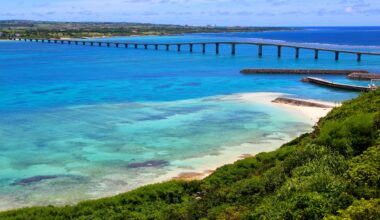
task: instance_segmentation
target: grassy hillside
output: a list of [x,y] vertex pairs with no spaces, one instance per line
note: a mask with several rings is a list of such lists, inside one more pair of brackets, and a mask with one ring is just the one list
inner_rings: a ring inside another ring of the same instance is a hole
[[161,24],[132,23],[122,22],[56,22],[34,21],[28,21],[11,20],[7,21],[0,21],[0,38],[22,37],[29,38],[72,38],[91,37],[114,36],[146,35],[165,35],[189,33],[209,32],[252,32],[274,30],[290,30],[293,28],[263,27],[216,27],[212,26],[208,27],[200,26],[165,25]]
[[380,140],[379,136],[380,128],[380,89],[363,95],[358,98],[344,103],[342,107],[333,110],[328,116],[321,120],[313,133],[303,135],[277,150],[270,153],[262,153],[252,158],[248,158],[220,168],[213,174],[204,180],[188,182],[174,181],[143,187],[133,191],[113,197],[81,203],[77,205],[58,208],[54,207],[36,207],[0,213],[0,219],[324,219],[380,219]]

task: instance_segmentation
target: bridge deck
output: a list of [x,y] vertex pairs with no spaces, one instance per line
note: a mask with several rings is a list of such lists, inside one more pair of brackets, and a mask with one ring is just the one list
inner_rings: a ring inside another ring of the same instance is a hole
[[142,42],[116,42],[86,40],[70,39],[29,39],[13,38],[13,40],[17,40],[42,41],[49,41],[74,43],[91,44],[124,45],[150,46],[156,46],[154,47],[163,46],[173,46],[175,45],[179,47],[185,45],[192,47],[194,45],[208,45],[212,44],[217,46],[217,53],[219,53],[219,45],[231,45],[233,49],[232,50],[232,54],[235,54],[235,45],[250,45],[259,46],[259,55],[262,56],[262,46],[271,46],[278,47],[278,56],[281,57],[281,48],[292,48],[296,49],[296,57],[299,58],[299,49],[310,50],[315,51],[315,58],[318,59],[318,51],[335,52],[337,61],[339,58],[339,53],[354,54],[358,55],[358,61],[362,60],[361,59],[361,55],[365,55],[380,56],[380,52],[359,51],[351,50],[345,50],[329,48],[315,47],[293,44],[280,44],[274,43],[252,42],[245,42],[223,41],[219,42],[215,41],[205,42],[178,42],[164,43]]

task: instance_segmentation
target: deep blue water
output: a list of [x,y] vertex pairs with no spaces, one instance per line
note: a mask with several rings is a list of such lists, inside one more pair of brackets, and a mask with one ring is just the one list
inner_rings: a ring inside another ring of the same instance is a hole
[[[168,52],[163,48],[158,51],[154,50],[115,48],[5,41],[0,43],[0,207],[4,209],[28,205],[65,204],[122,192],[154,181],[179,170],[193,172],[207,168],[209,164],[224,164],[225,158],[215,156],[224,150],[238,154],[271,150],[278,145],[268,143],[267,147],[258,147],[258,143],[289,140],[302,132],[309,131],[313,124],[303,116],[269,104],[245,100],[237,93],[272,92],[285,93],[290,96],[331,101],[342,101],[356,97],[358,93],[329,89],[301,82],[302,75],[243,75],[238,72],[243,68],[270,68],[363,69],[380,73],[380,57],[364,56],[362,62],[357,62],[355,55],[341,55],[340,61],[335,61],[333,53],[321,52],[319,60],[314,60],[314,52],[301,50],[300,60],[294,58],[294,49],[283,49],[283,57],[277,58],[277,48],[265,46],[263,58],[257,57],[257,46],[237,46],[237,56],[230,56],[230,47],[222,46],[220,55],[215,55],[215,47],[210,45],[204,55],[197,46],[192,54],[184,47],[179,54],[174,47]],[[101,40],[108,41],[170,42],[233,41],[276,41],[367,51],[380,51],[380,27],[324,28],[313,28],[297,31],[250,33],[194,34],[181,36],[117,38]],[[134,169],[128,168],[129,163],[163,159],[168,166],[163,167]],[[348,80],[342,76],[318,76],[333,81],[367,86],[368,82]],[[16,183],[28,178],[43,175],[54,177],[23,185]],[[212,155],[217,158],[207,159],[207,163],[200,158]]]
[[[242,38],[250,38],[282,41],[300,43],[327,45],[334,47],[339,47],[350,46],[354,48],[371,49],[378,50],[380,46],[380,27],[297,27],[302,30],[290,31],[267,32],[251,33],[234,33],[216,34],[213,36],[222,36]],[[214,34],[203,34],[206,35],[211,36]]]
[[[294,59],[294,49],[284,49],[282,59],[276,57],[276,48],[265,47],[263,58],[258,58],[256,46],[237,46],[237,57],[230,56],[230,48],[226,46],[221,48],[221,55],[215,56],[213,46],[209,46],[207,55],[202,55],[196,46],[193,54],[185,52],[189,48],[183,48],[183,52],[179,54],[174,47],[169,53],[162,48],[158,53],[151,48],[149,51],[129,49],[33,43],[15,42],[1,42],[0,47],[0,85],[3,91],[0,95],[0,111],[14,111],[36,109],[77,104],[129,101],[169,101],[243,92],[271,91],[288,93],[301,97],[339,101],[354,97],[355,94],[338,91],[331,93],[329,89],[317,87],[299,82],[302,76],[244,76],[238,73],[240,69],[250,67],[287,68],[311,68],[364,69],[380,72],[379,57],[364,57],[362,62],[356,63],[354,55],[342,55],[340,62],[335,62],[332,53],[322,52],[318,61],[313,60],[313,51],[302,51],[300,60]],[[299,31],[284,32],[202,34],[165,37],[145,37],[105,39],[111,41],[175,42],[190,41],[239,40],[250,41],[259,38],[297,42],[315,43],[332,44],[350,45],[356,50],[380,50],[380,28],[367,27],[365,28],[316,28]],[[324,77],[335,81],[359,84],[368,84],[365,82],[349,81],[339,76]],[[340,45],[329,45],[334,48]]]

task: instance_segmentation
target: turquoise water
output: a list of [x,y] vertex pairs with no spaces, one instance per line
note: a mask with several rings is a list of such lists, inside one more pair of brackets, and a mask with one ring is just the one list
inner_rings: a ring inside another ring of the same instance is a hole
[[[0,209],[32,205],[59,205],[116,194],[157,180],[171,172],[197,172],[208,167],[186,162],[191,159],[211,155],[217,156],[210,164],[224,164],[218,157],[224,149],[230,150],[247,143],[254,145],[258,143],[268,142],[268,150],[274,149],[268,141],[285,141],[311,129],[313,123],[306,118],[267,103],[248,101],[233,94],[261,92],[278,92],[297,97],[333,101],[341,101],[356,97],[357,93],[328,89],[300,82],[302,76],[292,75],[272,75],[246,76],[239,73],[241,68],[313,68],[364,69],[380,72],[380,57],[363,57],[363,62],[357,63],[355,55],[342,55],[340,61],[336,62],[332,53],[321,52],[319,61],[313,60],[313,52],[303,51],[299,60],[294,59],[294,49],[284,49],[282,59],[277,59],[276,48],[264,48],[264,58],[257,57],[257,46],[237,46],[237,56],[231,56],[229,47],[222,46],[220,55],[214,55],[215,48],[209,45],[207,54],[201,54],[198,46],[191,55],[184,46],[179,54],[174,47],[168,52],[163,48],[159,51],[153,50],[79,46],[5,41],[0,44]],[[331,29],[299,31],[297,39],[292,32],[285,32],[218,34],[203,34],[165,37],[145,37],[102,39],[112,41],[169,42],[231,40],[289,41],[297,43],[316,44],[318,38],[309,40],[310,32],[331,37],[323,37],[320,43],[326,46],[361,50],[380,51],[380,42],[376,41],[380,28],[367,30],[341,30]],[[320,76],[333,81],[362,85],[369,82],[347,80],[340,76]],[[356,32],[369,36],[370,45],[357,34],[350,40],[347,31]],[[346,37],[339,42],[339,34]],[[372,38],[367,32],[374,33]]]

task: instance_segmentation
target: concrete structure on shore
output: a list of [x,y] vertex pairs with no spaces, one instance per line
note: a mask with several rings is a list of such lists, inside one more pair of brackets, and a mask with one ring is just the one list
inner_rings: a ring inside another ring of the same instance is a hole
[[339,89],[351,91],[362,92],[367,92],[377,88],[375,88],[360,86],[345,84],[336,83],[322,79],[318,78],[311,77],[307,77],[301,80],[304,82],[307,82],[315,84],[322,86],[329,87],[335,89]]

